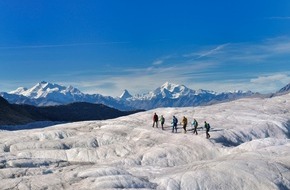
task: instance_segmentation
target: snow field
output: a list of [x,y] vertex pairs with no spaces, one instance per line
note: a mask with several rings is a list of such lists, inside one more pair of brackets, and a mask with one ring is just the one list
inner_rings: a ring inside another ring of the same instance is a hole
[[[145,189],[264,189],[290,189],[290,132],[290,94],[268,99],[244,99],[205,107],[171,108],[160,108],[115,119],[100,121],[91,121],[62,124],[40,129],[7,132],[9,131],[0,131],[0,189]],[[205,130],[198,129],[198,135],[194,135],[190,129],[185,135],[180,124],[177,133],[171,133],[171,122],[173,114],[177,117],[180,123],[184,115],[188,118],[189,124],[187,128],[191,129],[190,123],[195,117],[199,123],[200,128],[205,120],[211,124],[210,139],[205,139]],[[166,119],[164,132],[160,128],[152,128],[152,117],[155,112],[159,115],[163,115]]]

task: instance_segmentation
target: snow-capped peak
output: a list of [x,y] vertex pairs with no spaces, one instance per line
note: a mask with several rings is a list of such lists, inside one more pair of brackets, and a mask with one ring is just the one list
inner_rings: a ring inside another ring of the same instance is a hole
[[141,96],[142,97],[137,97],[135,96],[136,99],[145,99],[150,100],[156,98],[166,98],[175,99],[179,98],[183,96],[186,96],[192,93],[193,93],[194,95],[195,91],[190,89],[183,85],[179,85],[167,82],[160,87],[159,87],[153,91],[150,92]]
[[167,82],[163,84],[160,88],[161,89],[165,89],[172,92],[172,90],[173,92],[176,87],[178,88],[180,85],[175,84]]
[[187,94],[192,93],[196,92],[192,90],[183,85],[179,85],[167,82],[166,83],[161,86],[162,87],[157,88],[154,92],[155,95],[162,94],[163,99],[164,98],[168,97],[169,98],[178,98],[182,96],[189,95]]
[[130,98],[133,96],[128,92],[129,91],[125,89],[122,94],[119,98],[123,100],[127,100],[125,99]]
[[81,91],[76,88],[72,87],[74,86],[69,85],[65,90],[65,92],[69,92],[73,94],[83,94]]
[[40,98],[45,98],[49,95],[52,94],[57,95],[55,94],[71,95],[78,94],[82,94],[79,90],[71,86],[67,87],[52,83],[48,83],[48,82],[43,81],[41,82],[36,84],[36,85],[29,89],[21,87],[14,91],[10,92],[12,94],[16,94],[25,96],[31,98],[35,99]]
[[20,87],[16,89],[16,90],[8,92],[11,94],[15,94],[20,95],[26,91],[28,89],[24,87]]

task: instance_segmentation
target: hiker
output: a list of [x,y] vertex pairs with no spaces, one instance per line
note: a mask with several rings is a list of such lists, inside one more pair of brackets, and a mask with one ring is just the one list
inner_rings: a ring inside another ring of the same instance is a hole
[[177,133],[177,129],[178,119],[174,116],[173,115],[172,128],[172,134],[174,132],[174,128],[176,133]]
[[153,118],[153,123],[152,127],[154,128],[156,122],[156,128],[158,128],[158,116],[155,112]]
[[192,124],[194,127],[193,133],[197,135],[198,135],[197,131],[198,123],[196,119],[194,119],[194,122],[193,120]]
[[164,130],[165,117],[164,119],[163,114],[162,116],[161,114],[160,119],[162,130]]
[[210,138],[209,129],[210,131],[210,124],[205,121],[204,124],[204,126],[206,130],[206,137],[207,139]]
[[188,122],[186,117],[184,116],[183,115],[182,123],[184,131],[185,134],[187,131],[186,129],[187,125]]

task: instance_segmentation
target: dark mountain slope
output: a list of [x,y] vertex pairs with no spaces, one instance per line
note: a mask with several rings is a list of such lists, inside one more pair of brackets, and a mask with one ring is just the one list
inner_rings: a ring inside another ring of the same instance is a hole
[[26,110],[21,110],[10,105],[4,98],[0,97],[0,125],[10,125],[19,124],[23,124],[35,121],[35,118],[30,115],[30,113],[25,111]]
[[38,107],[27,105],[22,105],[10,104],[4,99],[0,96],[0,125],[19,125],[37,121],[54,121],[71,122],[75,121],[96,120],[101,120],[114,118],[127,115],[138,112],[139,111],[120,111],[116,109],[100,104],[94,104],[81,102],[58,106]]
[[136,111],[120,111],[116,109],[112,108],[109,107],[102,104],[96,104],[81,102],[76,102],[78,103],[73,103],[65,105],[53,106],[41,107],[37,107],[26,105],[13,105],[13,107],[17,107],[22,110],[27,112],[34,117],[38,117],[45,118],[50,121],[76,121],[95,120],[99,120],[110,119],[131,114],[138,112]]

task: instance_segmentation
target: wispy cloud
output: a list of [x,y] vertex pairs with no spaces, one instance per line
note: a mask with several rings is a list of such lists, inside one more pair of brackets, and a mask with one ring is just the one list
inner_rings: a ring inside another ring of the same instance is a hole
[[259,92],[264,93],[272,93],[277,91],[286,85],[290,83],[290,75],[289,70],[287,74],[287,72],[277,73],[270,73],[259,76],[250,80],[251,81],[247,84],[244,85],[251,89],[259,89]]
[[279,83],[283,84],[287,83],[286,84],[290,82],[290,76],[286,75],[288,74],[279,73],[278,74],[262,76],[260,76],[256,78],[249,80],[253,83],[258,84],[264,84],[275,83],[279,82]]
[[290,16],[283,17],[279,16],[275,17],[267,17],[267,19],[274,20],[290,20]]
[[289,57],[290,47],[290,38],[286,37],[276,37],[278,38],[269,39],[264,41],[253,43],[229,43],[220,45],[215,48],[208,51],[204,51],[203,53],[197,54],[199,53],[191,54],[196,56],[196,58],[208,58],[205,60],[214,60],[219,62],[223,64],[237,65],[238,64],[242,65],[255,64],[268,63],[270,59],[288,60],[286,57]]
[[223,45],[218,45],[218,46],[212,49],[199,52],[195,52],[187,54],[184,54],[183,57],[196,57],[194,58],[198,59],[209,56],[216,54],[221,50],[225,48],[225,47],[229,45],[230,44],[221,44]]
[[160,65],[165,61],[163,60],[157,60],[152,63],[154,65]]
[[0,46],[0,49],[32,49],[45,48],[49,48],[66,47],[75,47],[80,46],[97,45],[104,45],[121,44],[127,44],[131,42],[121,42],[123,41],[117,42],[117,41],[115,42],[109,42],[85,43],[77,43],[65,44],[61,44],[43,45],[36,45],[18,46]]
[[262,45],[263,49],[264,50],[268,53],[270,53],[270,55],[274,55],[289,54],[290,50],[290,38],[283,36],[284,37],[279,37],[271,39],[266,40],[264,44]]
[[166,60],[169,60],[174,58],[175,57],[177,56],[175,55],[166,55],[168,56],[163,56],[159,58],[154,61],[153,61],[152,65],[160,65],[166,62]]

